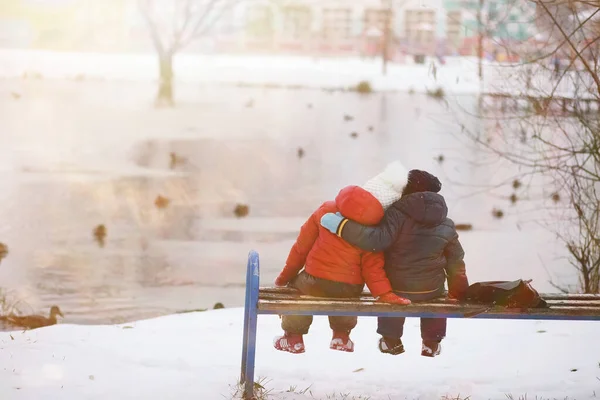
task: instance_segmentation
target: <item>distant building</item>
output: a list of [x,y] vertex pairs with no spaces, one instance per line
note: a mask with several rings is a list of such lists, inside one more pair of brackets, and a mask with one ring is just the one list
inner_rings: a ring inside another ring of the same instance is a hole
[[[448,31],[447,35],[451,49],[462,54],[476,55],[477,36],[482,32],[486,49],[494,52],[526,41],[535,35],[535,4],[526,0],[485,0],[481,2],[477,0],[445,0],[444,5],[448,18]],[[481,25],[478,19],[478,13],[480,5],[484,5],[481,9]]]
[[438,42],[444,35],[445,17],[441,0],[413,0],[401,1],[379,0],[355,0],[351,2],[340,0],[297,0],[278,3],[266,0],[253,1],[242,2],[221,25],[226,23],[228,34],[217,35],[217,47],[231,51],[283,51],[306,52],[324,54],[361,54],[367,56],[380,54],[383,36],[388,23],[391,34],[390,40],[392,52],[404,51],[433,53]]
[[[212,13],[219,16],[218,21],[206,35],[184,49],[189,52],[279,52],[331,56],[340,55],[381,56],[386,31],[389,26],[389,57],[396,58],[413,54],[476,54],[476,39],[480,29],[476,16],[480,0],[281,0],[245,0],[223,13]],[[136,0],[0,0],[0,46],[11,46],[77,51],[154,51],[145,22],[138,9]],[[527,0],[485,0],[482,12],[487,41],[490,47],[495,41],[525,40],[532,34],[529,13],[535,10]]]
[[[293,0],[280,3],[264,0],[242,2],[229,24],[232,28],[230,37],[221,42],[222,46],[226,41],[231,50],[273,51],[277,50],[304,51],[333,54],[340,53],[350,53],[368,55],[379,53],[388,18],[392,36],[391,40],[393,52],[413,54],[457,53],[474,54],[474,49],[468,48],[480,32],[477,17],[478,0],[355,0],[351,2],[340,0]],[[528,0],[485,0],[482,12],[485,36],[492,41],[524,41],[533,35],[533,20],[535,9]]]

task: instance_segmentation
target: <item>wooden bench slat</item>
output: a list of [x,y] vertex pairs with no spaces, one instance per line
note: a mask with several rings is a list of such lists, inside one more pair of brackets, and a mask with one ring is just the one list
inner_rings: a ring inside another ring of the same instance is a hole
[[[347,300],[342,302],[328,299],[316,299],[291,300],[259,300],[259,309],[266,305],[272,306],[279,305],[285,308],[291,308],[295,307],[304,309],[316,307],[334,310],[338,309],[371,308],[376,307],[388,310],[402,311],[406,309],[416,310],[421,309],[442,309],[472,311],[476,309],[489,308],[490,306],[478,304],[454,303],[415,303],[405,306],[382,303],[374,301],[366,301]],[[592,306],[566,305],[559,304],[544,308],[537,308],[529,310],[568,310],[583,309],[589,311],[595,311],[600,313],[600,307],[596,303]],[[500,306],[493,306],[494,309],[499,309],[506,310],[510,308]],[[520,307],[513,310],[522,310]]]
[[488,315],[531,315],[564,317],[587,316],[600,319],[600,307],[555,306],[548,308],[522,309],[512,309],[497,306],[489,308],[481,305],[447,304],[420,303],[407,306],[399,306],[375,302],[359,301],[337,302],[315,301],[295,301],[261,300],[258,304],[259,313],[277,313],[292,314],[296,312],[317,312],[321,314],[327,312],[346,313],[350,314],[354,312],[361,313],[396,313],[406,315],[433,314],[447,314],[454,316],[458,314],[475,314],[482,312]]
[[[371,296],[363,296],[359,298],[331,298],[310,296],[299,294],[290,294],[286,293],[282,294],[268,293],[260,293],[259,300],[275,300],[306,301],[313,301],[318,300],[318,301],[341,302],[356,301],[361,302],[373,302],[376,300]],[[588,300],[573,300],[569,299],[565,300],[546,300],[549,306],[563,305],[566,306],[579,306],[592,307],[596,306],[600,307],[600,295],[598,299]],[[427,303],[438,304],[454,304],[452,303],[448,303],[445,298],[438,298],[427,302]]]
[[[600,294],[574,294],[552,293],[543,293],[539,295],[545,300],[600,300]],[[260,287],[260,295],[275,294],[281,294],[300,295],[300,293],[297,289],[285,287]],[[361,297],[373,297],[370,292],[364,291],[361,295]]]
[[[600,300],[600,294],[574,293],[540,293],[540,296],[545,300]],[[290,288],[286,287],[260,287],[260,293],[289,294],[297,294],[299,293],[297,289]],[[374,297],[368,291],[364,291],[361,296],[366,297]]]
[[590,301],[584,300],[546,300],[546,302],[550,307],[559,306],[567,306],[588,307],[600,307],[600,300],[588,300]]
[[320,300],[259,300],[258,306],[259,310],[268,308],[281,307],[281,309],[309,309],[330,310],[334,311],[339,310],[362,310],[367,309],[372,310],[379,309],[387,311],[397,310],[397,311],[424,309],[434,309],[438,310],[445,309],[471,311],[486,307],[479,305],[466,305],[447,303],[416,303],[409,306],[399,306],[371,301],[355,301],[347,300],[342,302],[338,301],[328,301]]

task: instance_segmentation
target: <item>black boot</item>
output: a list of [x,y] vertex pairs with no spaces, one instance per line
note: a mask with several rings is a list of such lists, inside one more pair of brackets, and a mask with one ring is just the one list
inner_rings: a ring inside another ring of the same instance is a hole
[[423,340],[422,345],[422,350],[421,355],[427,357],[434,357],[441,354],[441,346],[440,341],[427,341]]
[[405,351],[403,344],[400,338],[396,338],[384,337],[382,336],[379,341],[379,348],[380,352],[388,354],[397,355],[404,353]]

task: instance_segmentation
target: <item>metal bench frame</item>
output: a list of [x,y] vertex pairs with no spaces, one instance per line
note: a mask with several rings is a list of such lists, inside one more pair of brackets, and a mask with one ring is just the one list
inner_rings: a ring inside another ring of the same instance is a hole
[[453,318],[512,319],[557,320],[600,320],[600,295],[582,294],[571,295],[559,294],[544,294],[540,295],[549,303],[549,308],[529,309],[510,309],[498,306],[490,307],[472,304],[448,303],[442,298],[426,303],[417,303],[406,306],[400,306],[375,302],[374,298],[367,292],[357,299],[318,298],[302,295],[290,288],[260,288],[260,275],[259,254],[255,251],[249,251],[247,267],[242,357],[240,382],[244,389],[244,399],[254,399],[254,378],[256,347],[257,319],[259,314],[284,315],[368,316],[375,317],[408,317]]

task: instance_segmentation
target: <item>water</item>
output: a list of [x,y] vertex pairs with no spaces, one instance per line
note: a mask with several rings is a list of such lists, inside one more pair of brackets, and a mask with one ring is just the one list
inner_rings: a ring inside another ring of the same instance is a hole
[[[461,233],[470,280],[534,278],[534,285],[542,291],[554,290],[548,283],[548,271],[569,283],[574,279],[556,239],[536,223],[538,203],[511,204],[505,197],[511,194],[481,190],[493,180],[512,173],[502,164],[491,162],[465,140],[455,116],[443,103],[421,95],[330,93],[317,90],[272,90],[192,85],[177,87],[178,108],[156,110],[152,106],[154,83],[38,81],[7,79],[0,81],[0,199],[0,240],[9,246],[9,256],[0,263],[0,285],[15,299],[23,300],[22,311],[47,311],[52,304],[60,305],[69,323],[113,323],[214,306],[219,301],[230,307],[243,305],[246,252],[254,248],[261,253],[262,283],[268,286],[279,272],[301,224],[323,201],[333,198],[341,186],[363,183],[391,160],[400,159],[407,167],[427,169],[441,178],[452,218],[458,223],[473,223],[474,231]],[[100,223],[108,228],[105,247],[98,246],[91,231]],[[450,102],[470,110],[476,99],[465,95]],[[249,216],[238,219],[232,211],[237,203],[249,205]],[[171,200],[165,210],[154,206],[158,194]],[[490,213],[495,206],[504,209],[506,217],[497,221]],[[469,129],[478,129],[478,120],[468,120]],[[14,90],[22,95],[17,101],[9,95]],[[177,162],[172,169],[170,153],[176,154]],[[299,146],[306,152],[303,158],[296,156]],[[434,159],[440,154],[445,155],[442,164]]]

